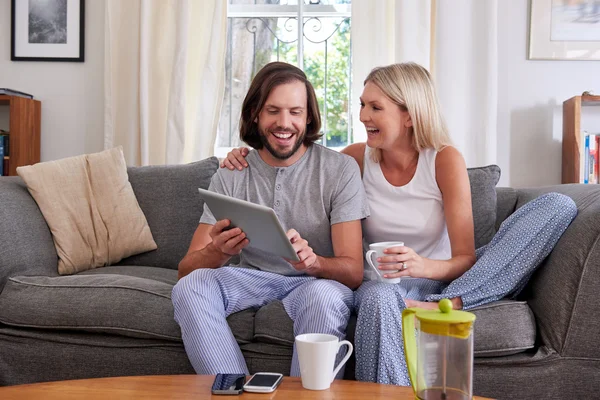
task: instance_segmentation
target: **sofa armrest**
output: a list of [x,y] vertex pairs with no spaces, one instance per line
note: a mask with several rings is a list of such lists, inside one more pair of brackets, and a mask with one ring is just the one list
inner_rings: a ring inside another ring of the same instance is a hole
[[600,358],[600,303],[598,294],[600,290],[600,211],[600,185],[575,185],[560,185],[542,188],[518,190],[518,207],[541,194],[554,191],[568,195],[574,200],[578,208],[578,214],[561,238],[549,256],[536,272],[522,295],[528,302],[535,315],[538,327],[538,340],[557,351],[561,356],[568,357]]
[[17,177],[0,177],[0,293],[8,278],[12,276],[23,275],[33,275],[58,276],[57,267],[58,258],[50,230],[36,203],[29,193],[23,181]]

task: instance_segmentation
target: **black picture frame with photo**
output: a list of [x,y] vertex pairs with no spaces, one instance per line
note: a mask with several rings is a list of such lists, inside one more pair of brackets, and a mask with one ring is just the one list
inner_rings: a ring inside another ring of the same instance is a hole
[[85,0],[11,0],[11,61],[39,61],[62,62],[84,62],[85,36]]

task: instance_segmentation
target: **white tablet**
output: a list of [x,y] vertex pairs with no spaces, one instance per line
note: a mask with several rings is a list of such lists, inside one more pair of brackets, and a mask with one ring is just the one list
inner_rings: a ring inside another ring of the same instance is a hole
[[217,220],[229,219],[231,222],[231,227],[240,227],[249,240],[249,246],[295,261],[300,261],[273,209],[265,206],[238,199],[200,188],[198,188],[201,197],[205,202]]

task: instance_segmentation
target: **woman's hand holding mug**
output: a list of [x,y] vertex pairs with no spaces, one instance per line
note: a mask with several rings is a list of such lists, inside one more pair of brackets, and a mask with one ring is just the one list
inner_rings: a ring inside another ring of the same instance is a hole
[[367,263],[377,274],[377,280],[381,282],[394,284],[400,282],[400,277],[394,276],[391,274],[400,272],[399,270],[401,266],[394,262],[390,261],[382,261],[386,255],[386,251],[404,246],[404,242],[380,242],[376,243],[369,244],[369,249],[365,256]]
[[420,256],[411,248],[400,244],[402,245],[391,246],[384,249],[382,255],[378,256],[377,260],[380,264],[380,268],[384,275],[383,276],[389,279],[400,279],[401,277],[428,278],[427,272],[425,266],[425,260]]

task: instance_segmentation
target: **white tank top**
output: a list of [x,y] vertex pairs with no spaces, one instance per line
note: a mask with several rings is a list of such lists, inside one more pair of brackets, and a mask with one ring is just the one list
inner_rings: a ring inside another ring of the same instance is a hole
[[[366,253],[369,243],[388,241],[402,241],[422,257],[440,260],[446,260],[451,258],[451,250],[443,208],[442,195],[435,179],[435,160],[437,152],[434,148],[420,151],[416,171],[411,181],[400,187],[394,186],[387,181],[381,169],[380,164],[375,162],[371,159],[369,146],[365,146],[365,151],[363,165],[363,182],[367,196],[370,212],[370,216],[363,220],[362,225],[364,241],[363,245]],[[365,279],[375,279],[369,272],[370,268],[365,266]]]

